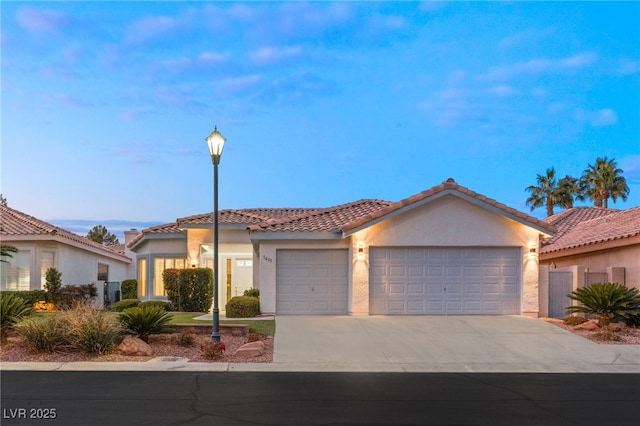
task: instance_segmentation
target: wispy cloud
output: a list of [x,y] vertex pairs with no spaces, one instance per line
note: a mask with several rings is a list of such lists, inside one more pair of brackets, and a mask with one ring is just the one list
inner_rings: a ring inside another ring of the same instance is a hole
[[558,59],[537,58],[508,65],[495,67],[491,68],[483,77],[492,80],[505,80],[520,75],[537,75],[546,72],[555,72],[553,73],[572,71],[587,67],[593,64],[597,61],[598,57],[595,53],[588,52]]
[[302,55],[303,51],[300,46],[291,46],[287,47],[264,47],[253,51],[249,53],[250,60],[255,63],[261,65],[267,65],[284,62],[293,59],[298,58]]
[[137,44],[145,42],[169,35],[174,36],[177,31],[185,27],[186,23],[182,18],[178,18],[165,16],[150,16],[139,19],[126,29],[124,41],[129,44]]
[[614,125],[618,123],[618,118],[617,114],[614,110],[607,108],[593,111],[578,110],[576,113],[576,118],[580,121],[589,123],[592,127],[602,127]]
[[523,46],[527,46],[554,35],[555,31],[554,27],[548,27],[550,28],[524,30],[510,35],[504,38],[498,43],[498,47],[503,49],[520,47]]
[[24,29],[30,32],[40,34],[53,33],[57,33],[60,31],[66,26],[71,23],[71,19],[67,14],[53,10],[43,10],[28,8],[23,8],[16,13],[16,22]]
[[262,82],[263,78],[260,74],[253,74],[239,77],[232,77],[221,80],[214,83],[215,90],[220,95],[232,95],[244,93],[255,87]]
[[205,69],[225,63],[231,59],[231,54],[228,52],[220,53],[209,51],[205,51],[194,57],[181,57],[165,59],[162,64],[167,70],[175,72],[180,72]]
[[629,184],[640,184],[640,155],[629,155],[619,159],[618,164],[619,168],[623,170],[623,175]]

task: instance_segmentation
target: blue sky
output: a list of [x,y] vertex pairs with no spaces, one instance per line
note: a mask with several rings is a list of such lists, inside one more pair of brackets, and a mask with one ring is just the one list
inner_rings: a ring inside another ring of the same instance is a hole
[[[526,187],[548,168],[577,177],[598,157],[615,158],[632,191],[627,202],[610,203],[610,207],[627,208],[640,205],[640,3],[514,2],[463,3],[319,2],[2,2],[2,102],[1,191],[13,208],[84,234],[94,224],[140,228],[212,210],[212,165],[204,139],[216,124],[227,140],[220,166],[220,207],[326,207],[366,198],[396,201],[432,187],[452,176],[461,185],[528,213]],[[544,208],[532,213],[543,218]]]

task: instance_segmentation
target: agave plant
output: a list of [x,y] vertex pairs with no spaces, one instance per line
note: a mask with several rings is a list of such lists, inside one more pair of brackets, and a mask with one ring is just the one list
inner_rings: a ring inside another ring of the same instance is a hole
[[10,329],[24,317],[31,313],[32,309],[23,299],[10,293],[2,295],[0,302],[0,342],[6,343],[8,330]]
[[148,342],[148,338],[150,334],[159,334],[172,331],[172,327],[168,325],[172,318],[163,308],[151,305],[127,308],[117,318],[125,325],[127,332],[138,337],[143,341]]
[[597,315],[600,326],[606,325],[614,318],[622,318],[626,320],[633,316],[640,315],[640,295],[638,289],[634,288],[630,288],[618,283],[598,283],[585,287],[579,288],[566,296],[580,303],[579,305],[567,307],[566,313],[583,313]]

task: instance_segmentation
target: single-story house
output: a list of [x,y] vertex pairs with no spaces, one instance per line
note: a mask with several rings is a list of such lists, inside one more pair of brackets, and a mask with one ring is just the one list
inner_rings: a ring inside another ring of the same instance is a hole
[[597,282],[617,282],[632,287],[640,288],[640,207],[622,210],[588,207],[576,207],[544,219],[545,222],[557,228],[557,232],[553,237],[541,240],[540,261],[540,314],[546,316],[561,317],[565,315],[564,308],[573,303],[566,295],[577,288]]
[[[228,299],[250,287],[260,288],[262,312],[288,314],[355,314],[386,315],[429,314],[519,314],[537,316],[539,309],[538,278],[538,256],[540,237],[553,237],[555,228],[551,225],[470,190],[450,179],[437,186],[398,202],[365,199],[329,208],[222,210],[219,215],[219,301],[222,308]],[[165,268],[212,267],[212,213],[178,219],[173,223],[146,229],[128,244],[136,254],[140,298],[165,298],[161,275]]]
[[54,267],[60,272],[63,285],[73,284],[77,285],[94,284],[98,287],[99,299],[97,303],[102,304],[104,300],[104,283],[112,283],[108,293],[109,301],[113,302],[115,290],[121,281],[135,277],[135,266],[132,259],[134,255],[124,245],[106,246],[94,242],[83,236],[75,234],[4,205],[0,205],[0,235],[2,243],[15,247],[18,251],[2,258],[0,265],[0,290],[27,290],[44,289],[45,275],[48,268]]

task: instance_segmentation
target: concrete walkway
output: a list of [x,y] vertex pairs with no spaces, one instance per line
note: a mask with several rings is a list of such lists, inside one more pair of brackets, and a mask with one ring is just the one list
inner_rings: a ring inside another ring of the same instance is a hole
[[640,345],[601,345],[582,338],[544,321],[516,316],[277,316],[276,321],[276,333],[274,345],[274,362],[269,364],[199,363],[172,357],[157,358],[147,362],[2,363],[1,370],[80,371],[98,370],[105,371],[294,371],[307,372],[322,371],[345,372],[456,372],[623,373],[627,372],[640,373]]

